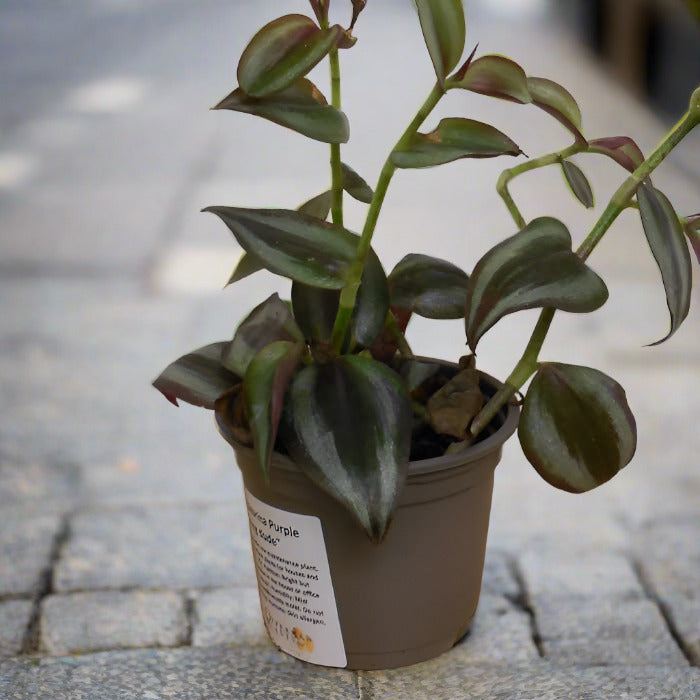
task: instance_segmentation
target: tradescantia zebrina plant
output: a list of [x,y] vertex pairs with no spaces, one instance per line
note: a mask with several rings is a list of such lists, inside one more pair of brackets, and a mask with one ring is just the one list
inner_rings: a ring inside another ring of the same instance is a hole
[[[415,9],[437,79],[427,98],[389,153],[374,189],[341,159],[341,144],[350,139],[348,120],[340,108],[340,53],[355,48],[354,29],[366,0],[334,0],[333,11],[351,17],[348,27],[330,22],[330,0],[309,0],[314,15],[290,14],[269,22],[252,37],[237,65],[238,87],[214,107],[258,116],[330,145],[330,188],[293,210],[211,206],[204,210],[221,218],[245,252],[229,280],[232,284],[263,269],[291,280],[290,302],[274,294],[253,309],[229,340],[214,343],[175,360],[153,383],[166,397],[217,410],[240,442],[253,446],[266,477],[273,449],[288,453],[308,476],[352,513],[373,541],[382,541],[391,518],[418,442],[429,442],[436,454],[461,450],[483,435],[501,408],[521,391],[524,396],[518,436],[528,460],[548,483],[573,493],[590,490],[609,480],[632,459],[636,441],[635,422],[620,384],[596,369],[539,360],[539,353],[556,311],[592,312],[606,302],[606,284],[587,264],[588,257],[624,208],[638,208],[643,231],[660,270],[670,315],[670,330],[660,343],[676,331],[688,314],[692,280],[689,242],[700,255],[700,214],[681,218],[650,179],[655,167],[700,122],[700,88],[693,93],[688,111],[648,158],[630,138],[619,136],[590,139],[583,135],[580,110],[570,93],[552,80],[528,75],[520,65],[500,55],[464,56],[466,31],[461,0],[415,0]],[[517,228],[483,256],[469,274],[449,262],[424,254],[408,254],[387,275],[371,244],[390,181],[397,169],[434,167],[457,159],[503,157],[523,159],[503,173],[496,184]],[[543,309],[516,368],[494,395],[482,397],[472,355],[463,357],[450,379],[439,373],[439,365],[414,358],[403,333],[413,313],[432,319],[464,318],[467,343],[474,354],[483,335],[504,316],[531,307]],[[547,216],[525,221],[508,190],[512,178],[544,166],[558,166],[574,195],[586,208],[593,205],[592,189],[582,170],[570,158],[577,154],[597,154],[614,160],[622,169],[621,184],[588,235],[575,248],[565,223]],[[573,141],[555,153],[524,159],[522,149],[496,127],[459,115],[444,119],[428,132],[421,127],[443,96],[452,90],[473,92],[545,111],[568,130]],[[358,234],[343,227],[343,193],[369,205],[363,229]],[[323,59],[330,65],[330,103],[306,75]]]

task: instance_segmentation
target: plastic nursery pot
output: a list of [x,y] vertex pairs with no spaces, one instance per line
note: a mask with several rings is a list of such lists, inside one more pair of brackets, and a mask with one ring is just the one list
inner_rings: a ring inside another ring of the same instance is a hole
[[[510,404],[493,420],[494,433],[459,454],[411,462],[408,479],[386,538],[380,545],[372,544],[354,520],[339,504],[314,485],[289,458],[275,452],[267,486],[252,450],[234,441],[221,415],[217,414],[218,431],[233,446],[245,488],[262,614],[270,638],[282,651],[315,664],[366,670],[399,667],[432,658],[450,649],[465,635],[476,610],[480,594],[495,468],[500,459],[502,445],[516,429],[519,410]],[[483,389],[490,394],[500,385],[495,379],[482,374]]]

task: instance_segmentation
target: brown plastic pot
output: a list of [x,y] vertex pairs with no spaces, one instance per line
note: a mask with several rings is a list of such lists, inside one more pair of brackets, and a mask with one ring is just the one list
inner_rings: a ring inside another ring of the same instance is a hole
[[[247,490],[259,501],[287,512],[314,516],[320,519],[348,668],[366,670],[398,667],[429,659],[450,649],[466,634],[479,601],[491,504],[494,471],[500,459],[502,444],[511,436],[517,425],[519,410],[510,404],[494,420],[495,432],[460,454],[411,462],[408,479],[387,535],[381,545],[373,545],[347,511],[312,483],[289,458],[275,452],[271,465],[269,486],[265,483],[253,450],[235,442],[220,415],[216,418],[221,435],[232,445]],[[485,390],[491,394],[500,384],[494,379],[482,374]]]

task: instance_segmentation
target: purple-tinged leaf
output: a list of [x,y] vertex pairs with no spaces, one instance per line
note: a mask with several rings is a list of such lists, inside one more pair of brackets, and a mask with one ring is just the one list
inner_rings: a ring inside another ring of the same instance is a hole
[[263,347],[250,362],[245,375],[244,394],[250,428],[253,434],[255,450],[264,476],[268,480],[269,464],[273,451],[283,406],[284,396],[288,385],[299,363],[304,347],[303,343],[295,343],[287,341],[277,341]]
[[332,190],[328,190],[307,201],[298,207],[297,211],[303,214],[322,220],[326,221],[332,205]]
[[323,25],[328,19],[328,12],[329,8],[330,0],[309,0],[310,4],[319,23],[319,24]]
[[361,12],[365,9],[366,5],[366,0],[351,0],[353,7],[353,12],[351,21],[349,29],[352,30],[354,27]]
[[469,278],[465,272],[450,262],[434,257],[418,254],[408,254],[395,266],[388,278],[392,306],[409,309],[421,316],[434,319],[453,319],[462,318],[465,312],[466,292]]
[[352,334],[356,341],[366,347],[370,347],[382,332],[390,304],[389,290],[386,275],[379,259],[374,251],[370,249],[365,264],[350,325]]
[[338,309],[340,295],[339,291],[313,287],[297,282],[293,282],[291,294],[294,316],[307,341],[329,343]]
[[252,359],[266,346],[276,341],[289,341],[295,343],[301,343],[304,339],[302,332],[297,325],[287,304],[281,300],[277,294],[273,294],[269,298],[253,309],[237,328],[232,341],[226,344],[221,356],[221,360],[226,367],[240,376],[244,377]]
[[259,98],[268,96],[286,89],[308,73],[338,42],[344,34],[343,28],[338,25],[325,29],[320,29],[309,17],[298,14],[289,14],[272,21],[263,27],[252,39],[241,56],[237,70],[237,76],[240,87],[248,95]]
[[594,205],[594,198],[591,186],[585,175],[571,160],[563,159],[561,162],[562,170],[566,181],[576,198],[587,208],[592,208]]
[[648,184],[642,184],[637,191],[637,197],[641,219],[646,237],[661,274],[671,321],[669,333],[653,345],[664,342],[678,329],[685,319],[689,311],[692,286],[692,272],[690,256],[680,221],[670,202],[663,193]]
[[355,261],[358,236],[344,229],[292,210],[276,209],[252,209],[218,206],[203,209],[219,216],[229,228],[243,249],[254,256],[271,272],[313,286],[340,290],[344,286],[351,264]]
[[591,140],[588,144],[590,151],[603,154],[611,158],[628,171],[633,172],[644,160],[644,155],[638,146],[631,138],[622,136],[616,137],[609,137]]
[[546,481],[557,488],[575,493],[588,491],[608,481],[631,461],[636,447],[636,426],[623,389],[616,381],[601,372],[591,368],[555,363],[542,363],[527,392],[519,423],[518,434],[525,456]]
[[460,59],[464,49],[466,30],[462,0],[414,0],[417,9],[423,35],[431,59],[440,85],[444,87],[445,79],[450,71],[456,66]]
[[290,129],[307,137],[326,143],[346,143],[349,138],[349,127],[346,115],[341,111],[327,104],[326,99],[311,81],[302,78],[288,88],[269,97],[257,98],[246,95],[239,87],[212,108],[225,109],[258,116]]
[[222,353],[229,342],[217,342],[198,349],[179,358],[168,366],[156,379],[152,385],[177,407],[179,399],[191,404],[213,410],[216,399],[241,381],[241,376],[227,369],[222,362]]
[[344,31],[343,36],[339,40],[337,44],[337,49],[348,49],[353,47],[357,42],[357,38],[353,36],[351,30],[349,29]]
[[416,133],[410,143],[403,150],[394,150],[391,155],[391,161],[397,168],[421,168],[439,165],[463,158],[483,158],[504,155],[518,155],[523,152],[509,137],[494,127],[474,120],[462,118],[446,118],[441,120],[437,128],[429,134]]
[[264,269],[264,265],[257,260],[254,256],[244,252],[237,264],[237,265],[225,286],[228,286],[245,278],[259,271]]
[[460,72],[460,79],[449,82],[449,87],[455,87],[490,96],[525,104],[532,101],[525,72],[517,63],[505,57],[496,55],[486,55],[470,62],[465,70]]
[[373,196],[373,191],[369,184],[349,166],[345,163],[341,163],[343,179],[343,187],[345,191],[358,201],[365,203],[371,203]]
[[581,114],[578,105],[573,97],[567,90],[557,83],[546,78],[528,77],[527,82],[528,90],[532,99],[532,103],[550,114],[563,124],[575,137],[578,143],[587,144],[581,132]]
[[473,352],[481,336],[501,318],[516,311],[533,308],[550,307],[576,313],[589,312],[598,308],[607,300],[608,292],[604,282],[573,252],[570,234],[564,224],[550,217],[543,217],[534,220],[519,232],[498,244],[485,254],[477,264],[469,280],[466,304],[466,332],[469,345]]
[[309,365],[296,374],[291,383],[281,425],[281,434],[288,452],[308,477],[345,507],[360,523],[372,541],[379,543],[385,535],[407,475],[410,446],[412,414],[408,395],[398,375],[383,364],[367,358],[351,355],[338,357],[328,363]]
[[700,264],[700,214],[696,214],[685,218],[685,221],[683,230],[691,245]]

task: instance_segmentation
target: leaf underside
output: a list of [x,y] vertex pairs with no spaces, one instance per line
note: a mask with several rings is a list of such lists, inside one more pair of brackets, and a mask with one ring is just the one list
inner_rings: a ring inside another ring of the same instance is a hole
[[397,168],[417,168],[432,167],[463,158],[484,158],[505,155],[518,155],[523,152],[510,138],[496,128],[481,122],[464,118],[444,118],[433,132],[427,134],[416,133],[404,148],[392,151],[391,160]]
[[224,349],[228,346],[228,342],[216,342],[198,349],[179,358],[172,363],[152,383],[168,400],[178,406],[177,399],[212,410],[217,399],[223,394],[241,381],[241,377],[224,366],[221,359]]
[[315,140],[327,143],[346,143],[349,138],[349,125],[346,115],[341,111],[327,104],[326,99],[313,83],[303,78],[285,90],[268,97],[260,98],[251,97],[238,87],[212,108],[216,110],[224,109],[254,115],[271,121]]

